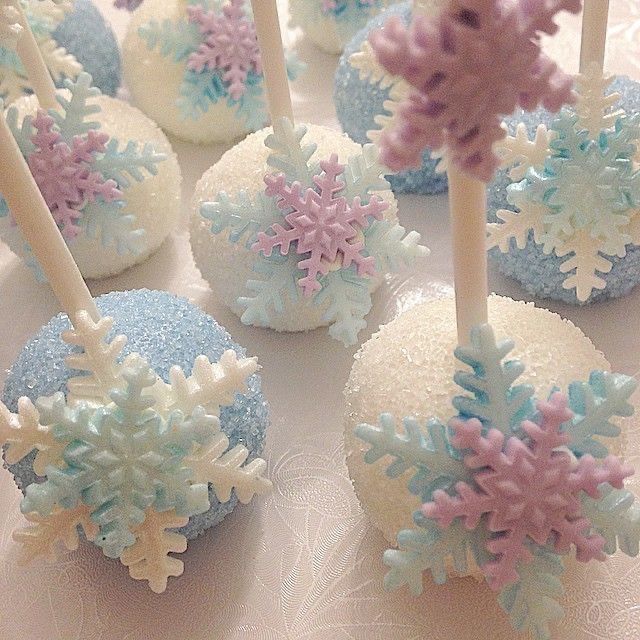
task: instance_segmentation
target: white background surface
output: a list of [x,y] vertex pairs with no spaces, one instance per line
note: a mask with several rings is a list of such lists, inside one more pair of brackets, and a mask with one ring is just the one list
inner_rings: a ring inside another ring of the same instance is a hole
[[[272,423],[266,453],[275,487],[273,495],[235,512],[223,524],[191,544],[184,555],[185,576],[171,581],[164,596],[153,595],[145,586],[128,579],[124,566],[103,558],[99,549],[86,544],[78,553],[63,555],[56,564],[18,567],[11,531],[22,520],[18,510],[19,494],[7,472],[0,475],[0,640],[215,640],[248,638],[282,640],[384,639],[389,640],[507,640],[515,637],[489,590],[468,580],[456,580],[441,588],[428,583],[423,596],[414,600],[403,591],[385,595],[381,590],[383,541],[361,512],[347,476],[342,454],[342,391],[355,349],[346,350],[322,329],[308,334],[280,335],[270,331],[244,327],[234,315],[219,306],[193,265],[186,230],[187,205],[198,177],[226,150],[220,147],[201,147],[175,142],[184,175],[184,218],[182,226],[148,262],[118,277],[89,285],[95,295],[114,289],[161,288],[186,296],[217,318],[250,353],[258,356],[264,370],[263,387],[272,409]],[[561,640],[637,640],[640,636],[640,562],[617,556],[607,563],[571,568],[565,577],[567,617],[554,629]],[[420,231],[433,252],[418,272],[391,278],[376,296],[363,341],[378,325],[425,298],[452,290],[446,197],[400,197],[400,215],[403,225]],[[26,339],[59,310],[49,288],[35,283],[26,267],[0,244],[0,385]],[[640,369],[640,291],[638,287],[629,297],[584,308],[540,302],[574,321],[608,357],[614,369],[631,375]],[[310,69],[293,87],[296,119],[337,127],[331,95],[336,58],[321,53],[296,33],[286,33]],[[607,69],[640,78],[640,3],[636,0],[613,0]],[[551,50],[572,71],[576,71],[579,21],[571,17]],[[122,38],[129,16],[112,9],[110,0],[96,1]],[[516,284],[491,273],[491,289],[516,298],[528,299]],[[640,434],[634,433],[631,462],[640,460]]]

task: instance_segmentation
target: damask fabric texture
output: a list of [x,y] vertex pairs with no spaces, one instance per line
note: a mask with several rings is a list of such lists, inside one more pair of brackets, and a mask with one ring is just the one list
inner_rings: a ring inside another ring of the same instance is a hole
[[[287,336],[244,326],[217,302],[191,262],[185,220],[181,229],[143,266],[93,288],[93,293],[135,287],[164,288],[190,299],[219,320],[263,364],[264,391],[272,409],[273,422],[265,451],[274,493],[231,515],[217,529],[192,542],[183,557],[186,572],[159,597],[127,578],[118,562],[104,559],[99,549],[85,544],[75,554],[62,554],[57,563],[20,567],[10,533],[22,520],[19,510],[20,494],[8,474],[0,472],[0,639],[19,640],[247,640],[518,640],[498,606],[492,591],[471,579],[455,580],[442,587],[425,582],[425,594],[415,599],[402,590],[387,595],[382,589],[384,540],[360,509],[347,474],[342,441],[342,390],[349,374],[353,354],[321,331]],[[554,640],[634,640],[640,637],[640,563],[618,554],[606,563],[571,564],[564,579],[566,619],[554,627]],[[422,268],[406,275],[392,278],[376,297],[369,321],[371,328],[428,297],[452,292],[446,196],[431,198],[407,197],[399,201],[402,223],[421,232],[434,252]],[[25,341],[60,310],[47,287],[34,284],[29,272],[0,245],[0,384]],[[632,375],[640,369],[640,338],[636,321],[640,314],[640,292],[587,310],[557,305],[552,308],[570,318],[590,336],[618,371]],[[302,49],[310,72],[293,86],[294,110],[301,120],[339,127],[330,110],[334,58]],[[611,1],[611,38],[608,50],[608,70],[640,79],[640,4],[635,0]],[[226,148],[199,149],[185,144],[177,147],[185,177],[185,212],[196,180]],[[570,18],[550,53],[576,71],[579,19]],[[96,0],[96,5],[114,24],[121,38],[128,17],[111,9],[112,0]],[[521,288],[494,275],[491,282],[495,291],[521,297]],[[626,458],[640,470],[640,433],[633,432]],[[640,482],[632,479],[630,486],[640,494]],[[279,4],[285,24],[286,1]]]

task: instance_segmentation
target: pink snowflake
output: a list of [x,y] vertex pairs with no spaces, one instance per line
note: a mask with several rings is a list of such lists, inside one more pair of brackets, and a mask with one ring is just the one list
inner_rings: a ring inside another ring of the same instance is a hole
[[337,155],[333,154],[328,161],[319,162],[323,173],[314,176],[313,180],[319,191],[312,188],[305,189],[298,181],[288,185],[284,174],[264,176],[267,197],[275,197],[279,208],[292,210],[284,217],[290,228],[285,228],[277,223],[271,226],[274,236],[260,232],[252,249],[270,256],[274,248],[279,246],[282,255],[287,255],[294,243],[297,254],[306,256],[297,265],[308,274],[298,281],[306,296],[310,296],[321,288],[318,277],[326,274],[337,264],[344,268],[356,264],[358,275],[375,275],[375,258],[363,254],[365,245],[360,232],[368,227],[371,219],[379,220],[389,205],[374,194],[365,206],[358,195],[350,204],[343,196],[336,196],[346,185],[339,179],[346,167],[338,162]]
[[27,158],[30,169],[39,188],[57,224],[66,238],[75,238],[81,230],[78,224],[82,208],[89,202],[94,202],[100,195],[106,203],[121,198],[122,194],[114,180],[105,180],[101,173],[90,170],[96,153],[103,153],[109,135],[91,129],[85,136],[74,136],[71,149],[62,139],[60,133],[53,129],[54,119],[41,109],[32,123],[36,130],[31,139],[36,148]]
[[565,395],[556,392],[549,402],[537,403],[542,417],[541,426],[527,420],[521,425],[531,442],[529,446],[517,437],[506,438],[500,430],[492,429],[484,436],[482,424],[476,419],[452,421],[451,426],[455,435],[452,439],[454,446],[463,451],[472,450],[464,458],[466,467],[478,470],[473,478],[480,490],[464,482],[456,483],[457,495],[452,496],[441,490],[434,491],[432,502],[422,505],[424,515],[437,521],[440,527],[446,528],[457,518],[462,518],[467,529],[474,529],[484,514],[489,514],[487,525],[491,532],[499,534],[488,541],[487,549],[498,557],[481,568],[491,587],[497,590],[518,581],[517,566],[519,562],[529,562],[533,557],[527,545],[528,538],[541,546],[551,541],[558,552],[567,552],[571,544],[575,545],[577,560],[604,559],[604,538],[591,532],[591,522],[581,514],[581,491],[594,498],[600,498],[599,486],[605,482],[616,488],[622,488],[624,479],[633,474],[633,469],[614,456],[609,456],[600,464],[588,454],[576,461],[567,451],[557,449],[569,443],[569,436],[561,431],[561,425],[572,418]]
[[518,106],[531,111],[540,103],[552,111],[557,111],[563,104],[574,100],[571,77],[560,71],[555,63],[540,52],[541,33],[553,34],[558,30],[553,18],[560,11],[579,12],[582,0],[518,0],[514,3],[503,0],[455,0],[436,18],[417,16],[408,30],[396,16],[387,21],[385,28],[371,33],[370,40],[379,62],[392,74],[402,77],[415,89],[399,107],[397,125],[381,135],[382,160],[394,171],[420,165],[424,148],[438,149],[446,145],[453,161],[465,172],[488,182],[499,164],[491,146],[505,135],[500,121]]
[[229,83],[229,94],[233,100],[239,100],[245,93],[248,73],[252,71],[257,74],[261,73],[261,57],[257,42],[257,37],[254,23],[244,13],[244,0],[232,0],[222,8],[222,16],[213,10],[206,11],[202,6],[189,6],[188,10],[190,22],[199,25],[200,32],[206,36],[205,41],[189,57],[187,65],[192,71],[201,72],[205,69],[223,71],[223,80]]

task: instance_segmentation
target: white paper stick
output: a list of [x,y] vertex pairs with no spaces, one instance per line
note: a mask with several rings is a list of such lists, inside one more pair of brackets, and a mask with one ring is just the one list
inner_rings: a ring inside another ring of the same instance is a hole
[[284,116],[293,122],[293,112],[281,33],[276,4],[276,0],[251,0],[260,51],[270,113],[272,124]]
[[0,107],[0,192],[6,201],[12,215],[30,246],[63,309],[71,319],[75,318],[77,313],[82,310],[87,311],[96,322],[100,316],[94,301],[39,189],[23,156],[10,130]]
[[485,324],[488,320],[487,299],[488,295],[486,233],[486,184],[463,173],[452,164],[448,170],[452,246],[458,339],[459,345],[467,345],[470,340],[470,330],[474,325]]
[[586,73],[588,69],[594,62],[598,64],[600,69],[604,69],[604,63],[607,35],[609,0],[584,0],[581,49],[580,58],[580,73]]

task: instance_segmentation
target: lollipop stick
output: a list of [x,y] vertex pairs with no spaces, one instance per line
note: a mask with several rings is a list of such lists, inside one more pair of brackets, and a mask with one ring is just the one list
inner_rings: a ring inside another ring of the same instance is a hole
[[96,322],[100,316],[93,299],[34,179],[24,158],[1,112],[2,108],[0,100],[0,192],[7,203],[13,217],[33,251],[63,309],[72,321],[80,310],[87,311]]
[[588,69],[593,63],[597,63],[602,71],[604,67],[604,62],[606,43],[609,4],[609,0],[584,0],[580,62],[580,73],[586,73]]
[[30,83],[42,109],[57,108],[58,104],[56,100],[56,89],[39,47],[36,41],[26,16],[19,2],[15,2],[15,7],[19,14],[20,25],[24,28],[16,44],[16,51],[25,70]]
[[281,33],[276,4],[276,0],[251,0],[259,47],[261,53],[262,65],[267,93],[270,116],[272,123],[286,116],[293,124],[293,112]]
[[448,173],[449,187],[449,201],[452,230],[452,245],[458,340],[459,344],[464,345],[469,344],[471,328],[475,325],[486,323],[488,319],[487,302],[488,293],[486,239],[486,184],[463,173],[451,163]]

